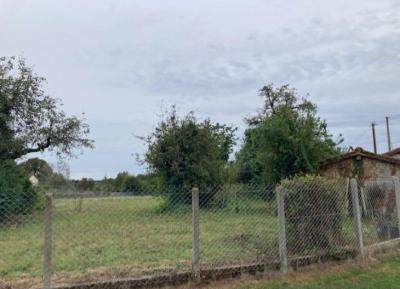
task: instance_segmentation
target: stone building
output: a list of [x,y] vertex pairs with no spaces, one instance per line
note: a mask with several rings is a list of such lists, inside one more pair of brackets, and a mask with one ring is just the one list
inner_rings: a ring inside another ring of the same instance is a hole
[[[396,193],[394,181],[394,177],[400,178],[400,148],[388,152],[383,154],[376,154],[365,150],[361,148],[357,148],[336,158],[330,159],[323,162],[320,168],[321,175],[336,178],[356,178],[358,181],[358,191],[360,203],[362,209],[363,217],[374,219],[378,236],[381,240],[385,240],[399,237],[399,229],[397,212],[396,207]],[[349,182],[346,191],[350,192]]]
[[347,153],[343,154],[339,157],[327,160],[323,162],[320,168],[320,173],[325,176],[334,177],[356,178],[362,181],[369,180],[388,179],[393,176],[400,177],[400,148],[391,151],[383,154],[376,154],[365,150],[361,148],[357,148]]
[[35,175],[31,175],[29,178],[29,180],[32,185],[33,186],[37,186],[39,184],[39,180],[38,179]]

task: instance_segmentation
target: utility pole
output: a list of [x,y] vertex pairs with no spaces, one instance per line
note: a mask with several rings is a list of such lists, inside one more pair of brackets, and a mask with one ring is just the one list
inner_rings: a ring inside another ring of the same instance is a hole
[[374,153],[377,154],[377,149],[376,136],[375,129],[376,123],[372,122],[371,127],[372,125],[372,133],[373,139]]
[[386,116],[386,121],[387,133],[388,149],[390,151],[392,150],[391,141],[390,131],[389,122],[389,118],[390,117]]

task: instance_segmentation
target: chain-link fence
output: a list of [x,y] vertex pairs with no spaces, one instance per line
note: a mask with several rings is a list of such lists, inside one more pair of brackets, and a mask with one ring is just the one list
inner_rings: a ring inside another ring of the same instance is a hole
[[370,181],[360,182],[359,190],[360,198],[360,203],[362,211],[363,221],[363,231],[365,244],[368,245],[372,244],[397,238],[399,237],[399,217],[396,202],[396,186],[398,191],[399,189],[395,179],[381,179],[374,181]]
[[203,271],[256,264],[276,264],[284,271],[293,266],[317,260],[354,257],[363,254],[364,246],[399,237],[399,215],[398,196],[400,188],[398,180],[360,181],[344,179],[305,178],[286,181],[277,186],[233,184],[193,189],[165,189],[156,188],[123,193],[56,193],[42,197],[27,195],[17,198],[0,196],[0,287],[23,288],[33,288],[68,285],[149,276],[173,275],[182,272],[191,272],[200,279]]
[[348,181],[344,179],[327,180],[322,178],[312,179],[308,179],[304,178],[303,180],[283,182],[280,188],[285,194],[285,217],[287,241],[287,251],[288,257],[296,258],[307,256],[325,256],[330,255],[334,256],[353,251],[356,245],[356,232],[354,222],[352,206],[352,199],[350,198]]

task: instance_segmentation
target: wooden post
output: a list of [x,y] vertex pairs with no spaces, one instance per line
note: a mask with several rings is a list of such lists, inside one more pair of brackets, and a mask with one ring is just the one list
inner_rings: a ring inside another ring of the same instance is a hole
[[394,188],[395,192],[396,206],[396,210],[398,222],[399,235],[400,233],[400,182],[398,177],[393,177]]
[[278,220],[278,225],[279,243],[279,247],[280,267],[281,271],[283,274],[287,274],[288,270],[287,250],[286,237],[285,213],[284,197],[284,192],[282,189],[278,189],[277,192],[277,198]]
[[373,144],[374,148],[374,153],[377,154],[377,147],[376,136],[375,129],[376,123],[373,123],[371,124],[372,128]]
[[200,220],[199,197],[199,188],[193,188],[192,191],[192,240],[193,244],[192,259],[192,270],[195,280],[200,281],[201,278],[200,273]]
[[43,289],[51,289],[52,264],[52,222],[53,214],[52,210],[53,202],[53,196],[50,192],[45,195],[45,200],[44,223],[44,252],[43,275]]
[[358,195],[358,185],[357,180],[353,178],[351,181],[352,204],[353,206],[353,214],[355,225],[355,229],[356,233],[358,250],[361,258],[364,258],[364,246],[363,239],[362,224],[360,208],[359,196]]

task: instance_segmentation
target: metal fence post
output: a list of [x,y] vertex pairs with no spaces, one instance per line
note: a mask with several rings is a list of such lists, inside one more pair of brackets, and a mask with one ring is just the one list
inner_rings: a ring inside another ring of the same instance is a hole
[[282,273],[285,274],[288,272],[287,245],[286,242],[286,232],[285,217],[284,192],[282,189],[278,189],[277,192],[277,199],[278,219],[278,223],[279,245],[280,268]]
[[364,245],[363,238],[362,225],[361,214],[359,198],[358,191],[358,184],[357,180],[355,178],[351,179],[351,192],[352,196],[353,214],[357,239],[358,250],[361,257],[362,258],[364,258]]
[[400,234],[400,183],[399,178],[394,176],[393,179],[394,188],[395,192],[396,205],[396,209],[398,221],[398,226],[399,232]]
[[200,281],[201,276],[200,275],[200,221],[199,198],[199,188],[193,188],[192,191],[192,240],[193,244],[192,259],[192,270],[195,280]]
[[45,200],[44,223],[44,252],[43,275],[43,289],[51,289],[52,262],[52,220],[53,214],[52,210],[53,202],[53,196],[50,192],[45,195]]

